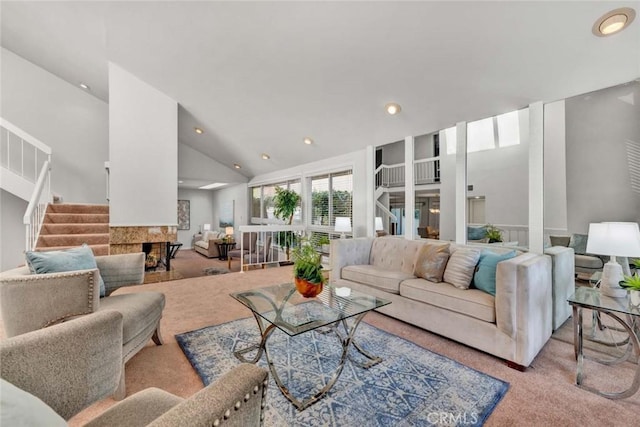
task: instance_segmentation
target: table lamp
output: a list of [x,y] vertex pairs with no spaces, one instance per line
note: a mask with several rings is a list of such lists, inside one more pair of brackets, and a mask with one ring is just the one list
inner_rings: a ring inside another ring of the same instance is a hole
[[375,217],[375,231],[380,231],[384,230],[383,222],[382,221],[382,217]]
[[211,224],[203,224],[203,231],[210,231],[211,229]]
[[616,262],[616,256],[623,257],[640,257],[640,230],[637,223],[625,222],[606,222],[602,223],[590,223],[586,251],[588,253],[610,256],[610,260],[604,266],[601,281],[600,290],[603,295],[614,297],[626,297],[627,291],[619,286],[619,282],[623,280],[623,275],[622,266]]
[[232,226],[230,226],[225,228],[225,232],[227,240],[233,240],[233,238],[234,230]]
[[335,231],[341,233],[341,238],[345,238],[345,232],[351,232],[352,228],[351,227],[351,219],[348,217],[336,217],[335,222]]

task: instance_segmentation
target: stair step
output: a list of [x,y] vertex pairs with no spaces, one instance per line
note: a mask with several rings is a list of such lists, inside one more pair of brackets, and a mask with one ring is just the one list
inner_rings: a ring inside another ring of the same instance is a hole
[[85,204],[63,203],[54,203],[48,205],[47,213],[68,213],[91,214],[109,214],[109,206],[100,204]]
[[[89,245],[93,252],[94,256],[109,255],[109,244],[98,244],[96,245]],[[46,247],[36,248],[35,251],[44,252],[59,250],[64,250],[74,248],[80,245],[73,245],[71,246],[64,246]]]
[[109,234],[62,234],[58,235],[41,235],[36,246],[40,248],[42,247],[71,246],[79,246],[85,243],[90,245],[105,244],[109,244]]
[[74,234],[109,234],[109,223],[104,223],[93,224],[91,223],[79,223],[67,224],[61,223],[59,224],[50,223],[46,224],[43,224],[41,231],[41,235]]
[[44,224],[57,223],[89,223],[93,224],[100,223],[109,223],[109,214],[87,214],[79,213],[45,213]]

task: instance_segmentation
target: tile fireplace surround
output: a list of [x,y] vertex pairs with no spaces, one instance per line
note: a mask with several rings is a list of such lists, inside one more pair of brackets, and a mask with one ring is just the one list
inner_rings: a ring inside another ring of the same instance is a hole
[[135,253],[144,251],[142,247],[143,243],[160,243],[173,242],[177,240],[177,226],[110,226],[110,255],[116,254]]

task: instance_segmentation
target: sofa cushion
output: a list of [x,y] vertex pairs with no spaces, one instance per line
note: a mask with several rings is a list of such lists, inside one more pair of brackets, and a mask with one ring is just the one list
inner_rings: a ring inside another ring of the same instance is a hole
[[467,229],[468,234],[467,239],[469,240],[473,240],[475,241],[485,239],[487,234],[487,228],[486,226],[480,227],[474,227],[468,226]]
[[595,256],[575,254],[574,261],[576,267],[597,270],[604,268],[604,262],[601,257]]
[[481,253],[476,273],[473,279],[473,286],[478,289],[495,296],[496,290],[496,274],[497,264],[501,261],[513,258],[517,255],[515,251],[502,254],[499,254],[486,250]]
[[421,279],[410,279],[402,282],[400,286],[400,295],[410,299],[426,303],[476,318],[480,320],[492,323],[496,323],[495,298],[487,293],[476,289],[463,290],[452,286],[446,282],[436,283]]
[[415,263],[419,251],[426,242],[418,240],[409,240],[393,236],[383,237],[375,238],[372,244],[370,254],[369,264],[385,270],[402,272],[412,277],[415,267]]
[[37,397],[15,386],[9,382],[0,378],[0,425],[5,426],[67,426],[66,421],[50,407]]
[[[25,255],[27,263],[31,271],[37,274],[56,273],[92,269],[98,269],[93,252],[87,244],[83,244],[82,246],[65,250],[40,252],[30,251],[26,251]],[[102,277],[98,274],[101,298],[107,292]]]
[[99,310],[114,310],[120,312],[123,317],[123,345],[127,344],[139,334],[149,327],[150,323],[155,321],[161,317],[165,302],[165,297],[162,293],[151,291],[116,295],[112,295],[101,300]]
[[414,279],[415,276],[398,271],[390,270],[370,265],[350,265],[342,268],[341,275],[342,279],[350,280],[359,283],[365,284],[384,291],[395,294],[399,294],[399,286],[402,281],[408,279]]
[[481,253],[481,249],[460,247],[451,254],[443,276],[444,281],[451,284],[460,289],[468,289],[470,285]]
[[209,241],[200,240],[195,242],[195,245],[204,249],[208,249],[209,245]]
[[549,236],[551,246],[557,246],[568,247],[570,243],[571,237],[569,236]]
[[436,245],[427,243],[420,249],[415,263],[414,274],[416,276],[434,282],[441,282],[443,279],[443,275],[450,255],[449,250],[449,244],[444,245],[440,244]]
[[588,235],[582,234],[572,234],[571,239],[570,237],[569,247],[573,248],[575,254],[586,254],[586,247],[587,243]]

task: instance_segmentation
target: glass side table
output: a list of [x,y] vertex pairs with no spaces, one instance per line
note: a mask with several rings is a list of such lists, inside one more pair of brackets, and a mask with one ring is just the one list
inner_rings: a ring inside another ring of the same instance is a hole
[[622,356],[611,359],[599,359],[591,357],[589,359],[608,365],[615,365],[626,361],[633,351],[636,357],[640,358],[640,342],[638,337],[640,333],[640,308],[631,305],[629,296],[622,298],[615,298],[602,295],[598,289],[583,287],[578,287],[575,293],[568,300],[573,310],[574,336],[574,348],[577,364],[576,383],[579,387],[610,399],[620,399],[630,397],[640,389],[640,363],[637,367],[631,386],[626,390],[616,393],[602,392],[583,384],[583,365],[585,356],[583,349],[583,308],[591,309],[599,315],[605,315],[617,322],[629,336],[626,350]]

